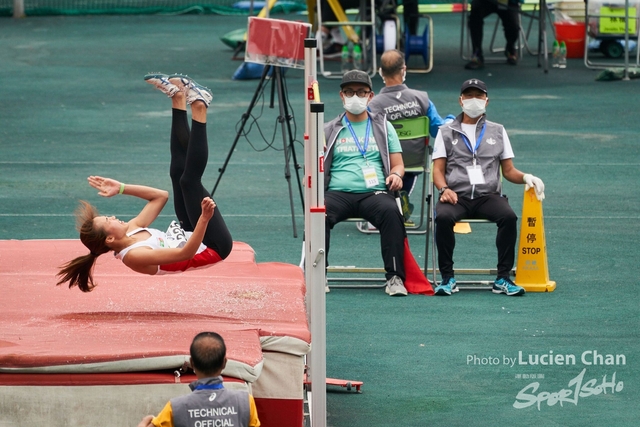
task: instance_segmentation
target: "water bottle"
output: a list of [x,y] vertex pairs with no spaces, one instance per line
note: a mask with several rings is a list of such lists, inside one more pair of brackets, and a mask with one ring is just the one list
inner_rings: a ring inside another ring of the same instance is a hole
[[363,61],[362,52],[361,48],[359,44],[356,44],[353,49],[353,55],[354,69],[361,70],[363,69]]
[[342,61],[341,67],[342,73],[346,73],[346,72],[351,70],[350,57],[350,52],[349,47],[346,43],[342,48],[341,55],[341,63]]
[[552,67],[555,68],[559,68],[560,54],[560,46],[557,40],[556,39],[553,43],[552,54]]
[[560,45],[560,49],[559,68],[566,68],[567,64],[567,50],[566,45],[564,41],[561,41]]

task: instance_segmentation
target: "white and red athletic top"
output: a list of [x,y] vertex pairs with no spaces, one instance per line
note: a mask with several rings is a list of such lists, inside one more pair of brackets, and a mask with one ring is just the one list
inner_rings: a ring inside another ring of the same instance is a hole
[[[147,231],[151,235],[148,239],[136,243],[114,254],[117,259],[123,260],[127,253],[131,250],[140,247],[148,247],[152,249],[173,248],[183,247],[186,241],[192,233],[183,231],[176,233],[175,222],[172,222],[167,233],[151,228],[139,228],[127,233],[128,238],[133,235],[142,231]],[[169,264],[159,265],[157,275],[182,272],[187,270],[207,267],[223,260],[214,250],[201,243],[195,256],[188,260]]]

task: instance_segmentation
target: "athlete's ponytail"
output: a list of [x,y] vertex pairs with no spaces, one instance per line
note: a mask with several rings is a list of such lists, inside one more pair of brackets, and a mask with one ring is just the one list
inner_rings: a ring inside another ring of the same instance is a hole
[[92,273],[96,258],[100,255],[109,252],[111,249],[106,245],[105,241],[107,236],[103,229],[95,229],[93,220],[98,214],[97,209],[87,202],[81,201],[75,213],[76,217],[77,227],[80,233],[80,240],[90,251],[90,253],[76,258],[60,267],[60,271],[57,275],[60,279],[57,284],[58,285],[69,281],[69,288],[77,285],[82,292],[89,292],[96,286],[93,280]]

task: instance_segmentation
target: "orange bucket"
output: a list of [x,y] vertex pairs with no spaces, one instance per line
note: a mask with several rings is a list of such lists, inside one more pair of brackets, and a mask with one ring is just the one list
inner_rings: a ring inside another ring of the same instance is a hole
[[584,56],[585,42],[585,24],[581,22],[558,22],[554,23],[556,34],[556,38],[559,42],[564,41],[567,48],[567,58],[581,58]]

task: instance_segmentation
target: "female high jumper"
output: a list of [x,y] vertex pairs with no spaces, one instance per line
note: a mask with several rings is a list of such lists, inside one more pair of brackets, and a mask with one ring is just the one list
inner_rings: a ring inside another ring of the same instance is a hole
[[[174,200],[174,208],[179,224],[174,221],[166,232],[147,227],[158,217],[168,199],[168,191],[145,186],[125,184],[113,179],[94,176],[88,177],[88,183],[99,191],[100,196],[111,197],[121,194],[137,197],[148,201],[139,214],[127,223],[114,217],[99,216],[95,207],[82,200],[75,214],[81,241],[91,252],[62,265],[58,275],[60,279],[57,285],[68,282],[70,288],[77,285],[82,292],[89,292],[95,287],[92,272],[97,256],[111,251],[129,268],[139,273],[151,275],[182,272],[194,268],[209,266],[226,258],[231,251],[233,242],[222,215],[201,182],[208,160],[208,147],[206,127],[207,109],[212,99],[211,92],[188,77],[180,75],[171,76],[154,73],[145,76],[145,80],[169,96],[172,101],[172,121],[170,143],[171,160],[170,169]],[[187,104],[191,105],[192,121],[190,130],[187,115]]]

